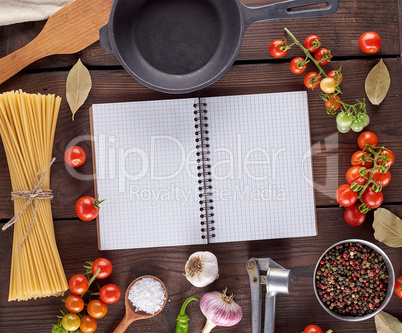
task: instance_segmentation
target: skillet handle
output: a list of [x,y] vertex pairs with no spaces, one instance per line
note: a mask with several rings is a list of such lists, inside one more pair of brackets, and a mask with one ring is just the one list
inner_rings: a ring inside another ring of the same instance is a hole
[[112,47],[110,42],[109,35],[108,25],[107,24],[100,28],[99,33],[101,47],[105,50],[109,51],[112,50]]
[[[247,27],[254,22],[278,19],[291,19],[308,18],[329,16],[335,13],[338,8],[338,0],[290,0],[281,2],[259,7],[250,7],[243,5],[245,17],[245,26]],[[300,7],[313,5],[322,3],[327,4],[325,7],[315,8],[296,9]]]

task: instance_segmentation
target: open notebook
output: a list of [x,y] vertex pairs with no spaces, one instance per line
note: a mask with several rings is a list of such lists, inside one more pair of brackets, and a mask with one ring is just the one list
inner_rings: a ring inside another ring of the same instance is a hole
[[91,131],[94,136],[93,147],[96,176],[95,186],[100,199],[104,199],[98,219],[98,240],[100,250],[184,245],[277,238],[310,236],[317,235],[311,159],[308,109],[306,92],[245,95],[105,104],[96,104],[91,107]]

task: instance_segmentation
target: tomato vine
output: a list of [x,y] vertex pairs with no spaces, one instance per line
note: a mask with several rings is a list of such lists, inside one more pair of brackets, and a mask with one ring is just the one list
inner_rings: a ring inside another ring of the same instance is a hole
[[[303,46],[294,35],[286,28],[284,28],[285,31],[293,41],[293,44],[287,45],[287,49],[296,44],[305,54],[304,65],[308,62],[314,63],[319,73],[311,72],[306,75],[304,81],[306,87],[313,89],[321,85],[322,92],[321,97],[325,104],[327,114],[332,115],[342,115],[336,119],[338,131],[342,133],[346,133],[351,129],[356,132],[360,132],[368,125],[370,120],[367,114],[365,100],[360,100],[356,99],[356,103],[352,104],[348,104],[339,97],[342,93],[340,87],[343,77],[341,71],[341,67],[337,70],[332,72],[327,75],[322,66],[331,61],[332,55],[329,50],[321,47],[321,41],[318,36],[312,35],[307,37]],[[326,80],[326,78],[331,78],[335,81],[330,80]],[[311,75],[313,73],[318,75]],[[307,49],[305,46],[309,46]]]

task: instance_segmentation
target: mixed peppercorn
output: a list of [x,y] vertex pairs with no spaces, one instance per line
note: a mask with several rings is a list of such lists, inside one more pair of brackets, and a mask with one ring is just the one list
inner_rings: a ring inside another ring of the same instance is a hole
[[318,295],[328,309],[340,315],[360,317],[373,312],[377,310],[381,303],[385,298],[388,280],[388,273],[386,265],[381,255],[371,248],[360,243],[344,243],[336,246],[327,251],[321,259],[317,268],[315,280]]

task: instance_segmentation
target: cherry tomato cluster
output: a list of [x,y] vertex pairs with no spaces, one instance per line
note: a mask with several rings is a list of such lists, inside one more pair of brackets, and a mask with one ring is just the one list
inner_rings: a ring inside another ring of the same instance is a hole
[[107,284],[101,287],[99,292],[94,293],[90,293],[90,296],[99,296],[99,299],[90,299],[85,308],[83,296],[89,291],[89,287],[95,279],[104,279],[111,275],[112,269],[112,264],[107,258],[98,258],[93,263],[89,261],[85,267],[87,270],[87,275],[92,275],[90,281],[85,275],[77,274],[71,277],[69,281],[69,289],[71,293],[65,301],[65,305],[66,311],[61,311],[62,315],[59,318],[58,323],[53,326],[52,333],[64,333],[68,332],[79,333],[90,333],[95,332],[97,325],[97,320],[105,316],[108,309],[108,304],[112,304],[118,301],[121,296],[120,288],[114,284]]
[[[304,42],[304,49],[310,53],[314,53],[314,60],[320,65],[324,65],[330,62],[332,56],[331,51],[325,48],[321,48],[321,39],[316,35],[309,35]],[[288,45],[286,40],[274,40],[270,45],[269,50],[271,55],[276,58],[280,58],[286,55],[292,45]],[[290,61],[290,70],[297,75],[303,73],[306,69],[309,61],[302,57],[296,57]],[[318,72],[309,72],[304,79],[304,83],[307,88],[313,89],[319,86],[322,78]],[[336,78],[328,76],[323,81],[325,82],[320,84],[324,92],[331,93],[335,91],[337,76]],[[343,75],[339,75],[339,81],[342,76]]]
[[[303,331],[303,333],[323,333],[323,331],[319,326],[315,325],[310,325],[306,327]],[[334,332],[330,329],[331,330],[326,331],[326,333],[330,333]]]
[[[308,62],[314,63],[317,69],[309,72],[304,76],[304,85],[308,88],[313,90],[319,86],[322,91],[321,97],[324,102],[327,114],[334,115],[338,113],[336,121],[338,131],[342,133],[346,133],[351,129],[356,132],[360,132],[369,124],[370,120],[369,116],[367,115],[365,102],[357,100],[355,104],[348,104],[341,100],[340,96],[341,92],[340,85],[344,79],[340,68],[326,74],[322,67],[331,61],[332,55],[329,49],[322,47],[322,43],[319,35],[310,35],[306,37],[302,45],[286,27],[285,32],[290,36],[294,43],[289,45],[286,40],[275,40],[270,44],[269,51],[272,56],[276,58],[284,57],[292,46],[296,45],[301,48],[305,55],[304,57],[297,57],[292,59],[289,65],[292,72],[296,74],[300,74],[306,71]],[[378,51],[381,46],[381,39],[375,32],[366,32],[360,38],[359,45],[362,51],[368,53],[373,53]]]
[[347,183],[340,186],[336,192],[336,200],[342,206],[347,207],[344,213],[345,220],[349,225],[358,226],[364,222],[368,211],[379,207],[383,200],[382,188],[388,185],[391,179],[391,175],[389,171],[390,166],[394,163],[395,158],[393,152],[384,147],[378,147],[378,138],[374,133],[366,131],[360,134],[358,138],[358,145],[360,149],[353,154],[351,160],[352,167],[349,168],[346,174],[346,179]]
[[[340,96],[341,91],[339,87],[343,80],[343,76],[340,67],[338,70],[334,70],[325,75],[325,73],[319,66],[320,73],[313,71],[304,76],[304,83],[307,88],[312,89],[317,88],[319,85],[322,92],[321,98],[322,98],[328,114],[335,114],[339,108],[343,105],[343,109],[338,114],[336,120],[338,132],[346,133],[351,129],[356,132],[360,132],[368,125],[370,120],[369,117],[365,111],[365,106],[364,102],[359,102],[355,105],[351,107],[342,102]],[[304,48],[311,53],[314,52],[314,58],[318,63],[321,67],[331,61],[332,56],[331,51],[325,48],[319,48],[321,41],[317,35],[309,35],[304,42]],[[296,73],[295,71],[291,68],[292,72]],[[353,111],[357,111],[354,115]]]

